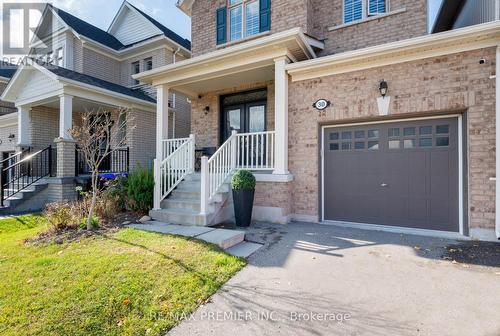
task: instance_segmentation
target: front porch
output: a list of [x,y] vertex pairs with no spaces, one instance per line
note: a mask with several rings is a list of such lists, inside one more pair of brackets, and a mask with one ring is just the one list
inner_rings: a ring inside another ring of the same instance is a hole
[[[288,222],[290,213],[289,190],[293,178],[288,169],[288,76],[284,67],[289,63],[316,57],[307,37],[298,28],[288,31],[223,49],[198,57],[143,73],[135,78],[154,85],[158,91],[157,118],[157,139],[163,139],[156,144],[155,176],[156,182],[153,217],[167,221],[203,225],[213,225],[229,219],[232,206],[229,183],[232,173],[239,169],[247,169],[256,172],[258,180],[254,218],[276,222]],[[181,143],[172,151],[165,151],[164,147],[172,145],[168,138],[168,122],[166,116],[166,98],[170,90],[176,90],[189,96],[192,101],[192,136]],[[201,157],[201,173],[196,176],[193,155],[198,149],[213,155]]]
[[[46,66],[34,63],[20,68],[9,84],[2,98],[14,102],[18,110],[18,120],[17,155],[3,163],[0,185],[6,190],[15,189],[11,186],[21,181],[21,187],[16,187],[16,194],[42,179],[48,184],[49,193],[44,202],[49,202],[75,199],[77,195],[75,188],[76,178],[85,179],[90,173],[82,154],[68,132],[72,128],[81,124],[82,113],[86,111],[109,114],[112,120],[118,125],[121,111],[131,114],[135,124],[128,125],[121,135],[126,139],[124,148],[116,148],[115,144],[111,143],[112,154],[101,163],[100,174],[124,174],[137,165],[151,166],[154,155],[155,138],[133,130],[138,127],[154,123],[155,100],[144,93],[61,68]],[[9,195],[1,199],[5,200],[14,195]]]

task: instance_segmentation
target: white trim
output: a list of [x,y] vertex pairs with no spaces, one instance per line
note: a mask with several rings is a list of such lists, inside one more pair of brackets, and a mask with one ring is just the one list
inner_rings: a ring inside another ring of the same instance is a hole
[[291,174],[277,175],[279,174],[271,174],[261,173],[256,172],[254,175],[256,179],[257,182],[265,182],[282,183],[286,183],[290,182],[294,180],[294,176]]
[[10,78],[0,76],[0,82],[8,83],[10,80]]
[[[426,117],[404,118],[392,119],[376,121],[352,123],[347,123],[332,125],[326,125],[322,126],[321,133],[321,192],[320,190],[321,196],[321,222],[330,221],[325,219],[325,181],[324,177],[325,169],[325,164],[324,155],[325,147],[324,143],[325,137],[325,129],[330,128],[352,127],[376,124],[381,124],[427,120],[443,119],[454,118],[458,118],[458,132],[457,136],[458,140],[458,161],[459,169],[458,173],[459,203],[458,209],[459,213],[459,233],[462,237],[464,233],[464,212],[463,203],[464,199],[463,172],[463,143],[462,120],[462,114],[447,114],[449,115],[430,116]],[[424,230],[426,231],[430,231],[434,232],[434,230]],[[383,225],[378,225],[382,227],[387,227]]]
[[440,33],[408,39],[341,53],[300,62],[286,65],[287,71],[292,77],[292,81],[297,81],[373,68],[388,65],[412,61],[483,48],[496,47],[500,38],[500,21],[495,21],[487,23]]
[[244,53],[250,53],[261,48],[268,50],[271,44],[281,43],[292,40],[295,40],[302,47],[307,49],[303,51],[309,53],[307,56],[314,59],[316,55],[308,43],[304,34],[301,28],[294,28],[289,30],[273,34],[260,38],[237,44],[233,46],[211,52],[192,58],[181,61],[174,64],[170,64],[147,71],[141,73],[132,77],[143,82],[150,83],[157,77],[161,76],[170,71],[175,70],[187,69],[199,66],[205,66],[205,64],[224,58],[238,59],[238,56]]
[[400,9],[399,9],[381,14],[379,14],[368,16],[360,20],[348,22],[349,23],[344,23],[339,25],[328,27],[328,31],[334,31],[353,26],[380,19],[391,16],[404,13],[408,10],[406,8],[402,8]]
[[336,221],[327,221],[321,221],[320,224],[325,225],[337,226],[341,227],[358,229],[365,230],[380,231],[398,233],[431,237],[456,240],[461,240],[468,241],[472,239],[457,232],[453,232],[434,230],[421,229],[411,228],[392,226],[388,226],[375,224],[361,223],[352,222]]
[[195,0],[178,0],[176,6],[183,12],[187,15],[191,17],[192,13],[192,6]]
[[0,117],[0,127],[6,127],[13,126],[18,124],[18,112],[14,112],[1,116]]

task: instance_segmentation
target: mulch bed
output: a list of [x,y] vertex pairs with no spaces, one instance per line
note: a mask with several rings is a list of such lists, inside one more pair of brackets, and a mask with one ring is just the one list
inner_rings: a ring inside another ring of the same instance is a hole
[[447,246],[443,259],[450,260],[458,263],[494,267],[500,267],[500,243],[490,242],[483,242],[473,241],[471,242],[465,242],[460,244]]
[[38,245],[61,244],[68,242],[78,242],[82,239],[98,235],[109,234],[117,231],[125,225],[137,223],[141,216],[135,213],[126,211],[128,212],[123,212],[117,215],[113,220],[100,223],[100,227],[98,229],[90,231],[81,229],[67,229],[58,231],[50,230],[43,232],[37,236],[26,240],[25,244]]

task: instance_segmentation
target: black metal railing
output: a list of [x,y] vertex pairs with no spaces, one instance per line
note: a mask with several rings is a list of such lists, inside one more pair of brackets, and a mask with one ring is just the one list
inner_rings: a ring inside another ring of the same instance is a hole
[[32,185],[46,176],[51,176],[54,172],[53,168],[54,152],[51,146],[48,147],[33,153],[31,153],[28,149],[10,158],[0,162],[0,200],[1,206],[4,206],[4,201]]
[[[101,164],[99,168],[99,173],[128,173],[130,164],[129,159],[129,147],[112,150],[110,154],[105,157]],[[90,168],[87,164],[84,155],[77,147],[75,151],[76,159],[75,176],[86,175],[92,174]]]

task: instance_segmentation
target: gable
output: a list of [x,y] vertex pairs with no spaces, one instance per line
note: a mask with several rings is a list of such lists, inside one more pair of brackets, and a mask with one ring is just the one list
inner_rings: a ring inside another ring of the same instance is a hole
[[9,101],[14,101],[16,102],[30,100],[39,97],[55,94],[58,90],[62,89],[62,84],[57,81],[46,74],[33,67],[25,67],[19,70],[20,72],[13,80],[12,84],[8,88],[9,92],[5,92],[9,97]]
[[43,42],[44,39],[49,38],[67,28],[66,23],[59,18],[50,10],[45,10],[42,17],[40,24],[38,26],[34,35],[32,43],[35,43],[42,39]]
[[109,30],[109,33],[116,37],[123,45],[130,45],[161,34],[163,33],[147,19],[136,11],[131,8],[125,3],[122,7]]

